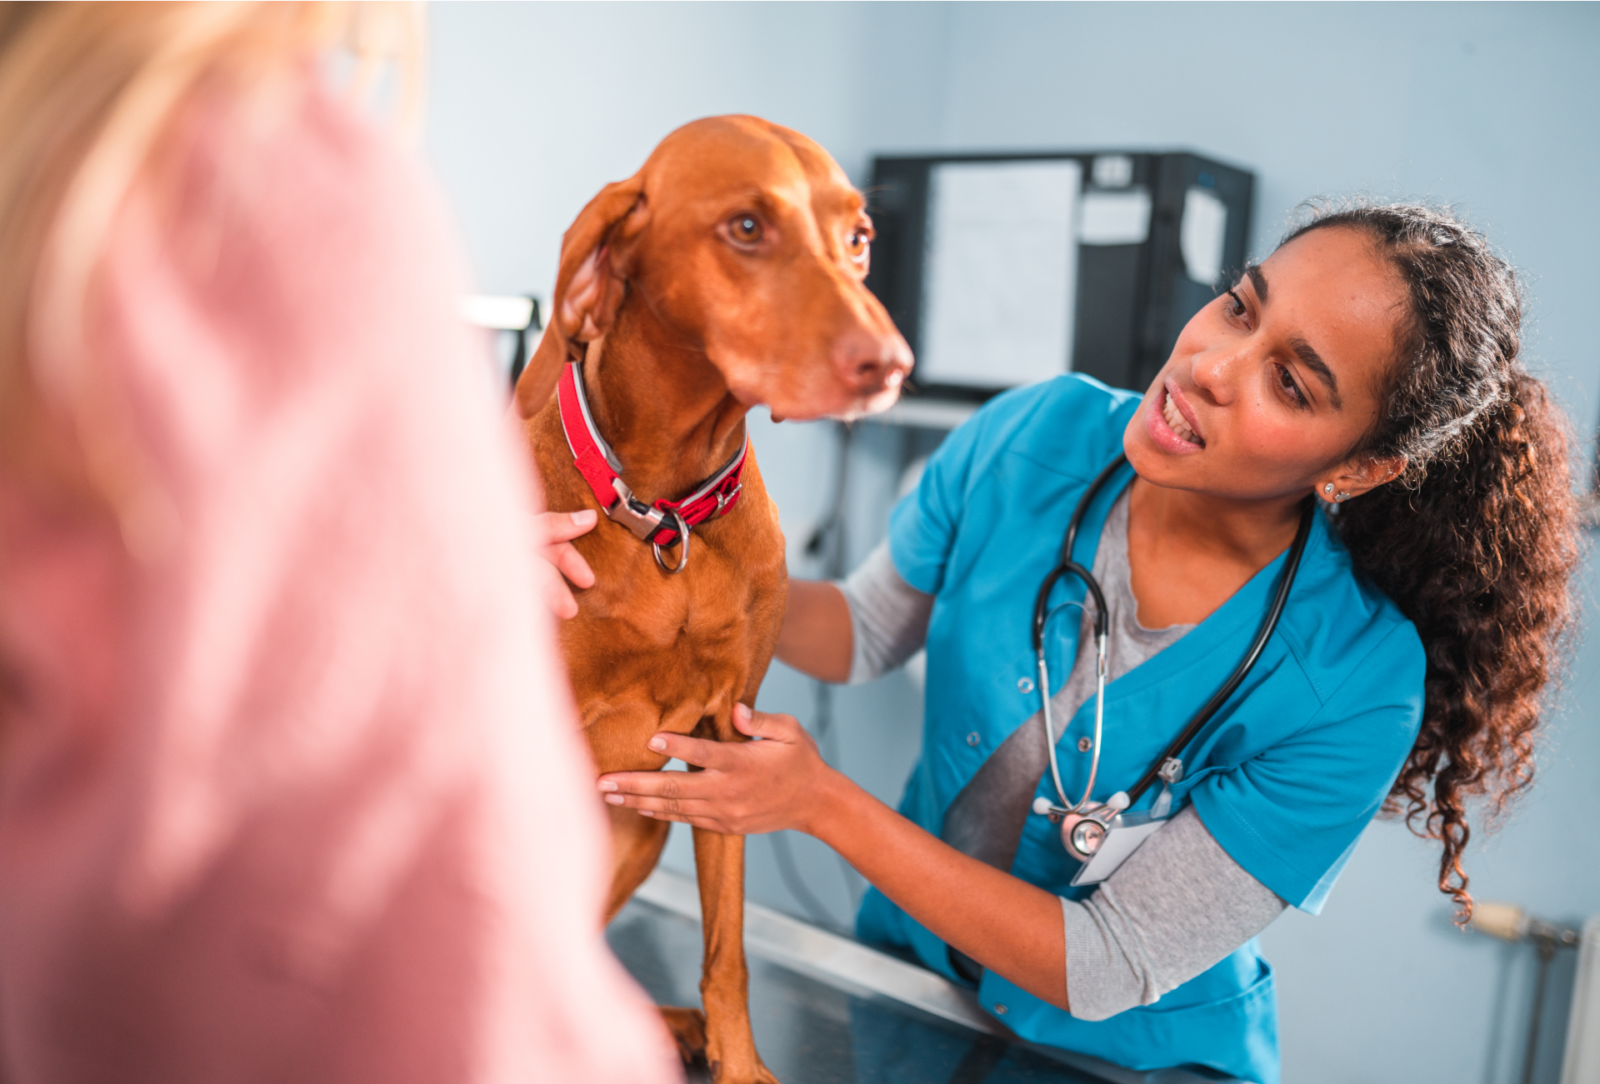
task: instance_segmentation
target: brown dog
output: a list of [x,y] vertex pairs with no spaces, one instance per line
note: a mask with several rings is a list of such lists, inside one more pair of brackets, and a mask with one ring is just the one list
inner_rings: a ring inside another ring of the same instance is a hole
[[[666,760],[645,745],[660,730],[742,741],[730,718],[736,701],[752,705],[772,655],[785,605],[787,575],[778,518],[751,455],[689,510],[687,539],[671,514],[653,514],[649,501],[679,501],[734,465],[746,445],[744,414],[765,403],[775,418],[852,417],[888,407],[910,367],[910,351],[882,306],[864,287],[871,233],[862,198],[828,154],[803,135],[756,118],[735,116],[696,121],[667,136],[633,178],[606,186],[565,234],[549,327],[516,393],[552,511],[597,507],[613,518],[576,542],[598,577],[560,633],[585,732],[600,772],[660,769]],[[689,1009],[663,1010],[687,1057],[703,1052],[719,1084],[772,1081],[751,1039],[742,935],[743,838],[695,829],[694,842],[704,922],[703,1015]],[[669,824],[608,806],[617,862],[606,917],[614,915],[656,865]],[[556,396],[551,390],[570,362],[580,370]]]

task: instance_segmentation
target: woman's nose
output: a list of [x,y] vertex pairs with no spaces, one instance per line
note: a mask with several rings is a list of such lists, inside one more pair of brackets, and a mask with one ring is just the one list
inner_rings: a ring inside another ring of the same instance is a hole
[[1191,379],[1196,387],[1217,403],[1224,404],[1232,400],[1236,391],[1236,378],[1241,366],[1237,349],[1222,348],[1203,351],[1194,357],[1191,370]]

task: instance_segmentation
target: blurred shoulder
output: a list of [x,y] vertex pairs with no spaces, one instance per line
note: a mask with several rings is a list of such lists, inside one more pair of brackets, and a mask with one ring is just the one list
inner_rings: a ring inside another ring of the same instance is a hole
[[172,254],[191,284],[221,311],[252,324],[252,332],[290,334],[296,329],[349,334],[389,313],[408,312],[407,321],[452,319],[453,299],[466,288],[466,266],[445,200],[423,166],[388,127],[343,100],[310,68],[292,70],[250,88],[212,82],[197,88],[164,143],[152,191]]
[[234,399],[263,410],[271,403],[288,403],[306,387],[341,387],[341,406],[358,411],[398,409],[397,398],[408,398],[406,412],[436,411],[455,394],[443,384],[469,369],[474,345],[456,316],[456,300],[468,287],[467,262],[442,192],[415,152],[381,118],[366,113],[307,63],[251,83],[211,78],[190,92],[127,197],[102,256],[101,295],[116,318],[106,333],[125,348],[130,371],[170,371],[183,382],[199,371],[235,385]]

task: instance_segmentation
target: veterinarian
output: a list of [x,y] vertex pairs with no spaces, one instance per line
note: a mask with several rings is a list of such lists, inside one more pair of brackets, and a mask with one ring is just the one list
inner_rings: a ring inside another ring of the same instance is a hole
[[[1470,909],[1461,855],[1469,834],[1464,800],[1523,783],[1556,639],[1568,624],[1576,539],[1565,421],[1519,358],[1520,295],[1513,273],[1479,234],[1448,214],[1415,206],[1355,204],[1323,208],[1186,325],[1168,362],[1142,397],[1071,375],[1001,395],[943,442],[915,490],[892,511],[888,541],[843,584],[792,582],[778,657],[823,681],[868,681],[927,646],[926,719],[922,754],[897,814],[827,766],[794,718],[738,710],[739,729],[763,741],[734,746],[658,734],[652,745],[705,771],[602,777],[607,802],[729,833],[804,830],[832,846],[871,882],[857,931],[977,990],[982,1005],[1023,1037],[1143,1069],[1197,1065],[1266,1084],[1279,1080],[1273,977],[1254,937],[1290,905],[1316,914],[1366,825],[1387,803],[1442,843],[1439,888]],[[1166,768],[1130,813],[1169,818],[1101,885],[1070,884],[1083,866],[1065,850],[1058,812],[1092,783],[1098,805],[1155,768]],[[1036,590],[1058,562],[1067,521],[1108,466],[1112,473],[1087,502],[1071,556],[1099,582],[1106,608],[1104,727],[1096,746],[1095,606],[1078,575],[1061,575],[1048,594],[1040,668],[1032,639]],[[1167,746],[1236,671],[1267,618],[1303,521],[1308,531],[1280,618],[1243,680],[1180,751]],[[1047,671],[1061,786],[1055,784],[1036,681]]]

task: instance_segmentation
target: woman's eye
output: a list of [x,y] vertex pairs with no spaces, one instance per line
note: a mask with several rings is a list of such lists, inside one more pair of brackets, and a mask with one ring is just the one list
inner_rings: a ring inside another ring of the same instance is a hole
[[1294,380],[1292,375],[1286,367],[1280,364],[1274,366],[1279,382],[1283,390],[1297,406],[1307,406],[1307,401],[1305,396]]
[[1228,315],[1235,317],[1243,317],[1247,310],[1242,300],[1235,290],[1229,289],[1225,295],[1228,299],[1225,306]]
[[730,233],[735,241],[746,244],[752,244],[758,242],[763,236],[763,228],[759,220],[752,215],[736,215],[729,223]]

